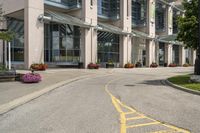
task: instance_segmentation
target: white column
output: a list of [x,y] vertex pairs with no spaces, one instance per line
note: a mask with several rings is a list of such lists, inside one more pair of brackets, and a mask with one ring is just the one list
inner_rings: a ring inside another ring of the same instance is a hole
[[[155,0],[150,0],[146,3],[148,4],[147,9],[148,10],[147,13],[148,13],[147,18],[148,16],[147,27],[148,33],[150,37],[155,38]],[[156,61],[156,54],[155,52],[156,48],[155,44],[156,45],[154,40],[150,40],[150,39],[146,41],[146,65],[148,68],[151,64],[151,63]]]
[[185,65],[185,48],[183,46],[179,46],[179,64],[181,67],[184,63]]
[[194,65],[195,64],[196,56],[196,50],[190,49],[188,50],[190,50],[189,54],[190,52],[189,57],[189,63],[190,65]]
[[25,55],[24,53],[25,64],[25,68],[29,69],[30,65],[33,63],[44,63],[44,24],[38,21],[38,16],[42,14],[44,14],[44,3],[42,0],[38,1],[32,0],[26,0],[25,2],[24,17],[24,39],[25,37],[24,49]]
[[[84,64],[84,67],[87,68],[87,65],[91,62],[96,63],[97,59],[97,31],[92,28],[82,28],[81,33],[81,62],[85,63]],[[89,0],[83,0],[82,3],[82,20],[86,22],[91,24],[92,26],[96,26],[97,24],[97,1],[93,1],[93,5],[91,5],[91,1]]]
[[156,45],[154,40],[147,40],[146,47],[146,66],[149,67],[152,63],[156,61],[156,57],[155,52],[156,54],[155,49],[156,51]]
[[8,42],[8,69],[11,70],[11,44],[12,43]]
[[[125,64],[129,62],[131,62],[131,48],[132,50],[131,41],[131,37],[128,35],[121,35],[120,38],[120,67],[124,67]],[[123,31],[131,33],[132,28],[131,19],[131,0],[122,0],[121,3],[121,26]]]
[[173,8],[171,6],[167,6],[167,24],[166,22],[167,26],[166,24],[167,29],[167,33],[168,35],[172,35],[173,33]]
[[166,62],[168,66],[170,63],[172,63],[172,57],[173,49],[173,45],[169,44],[165,44],[165,64]]
[[0,64],[3,63],[3,41],[1,39],[0,44]]

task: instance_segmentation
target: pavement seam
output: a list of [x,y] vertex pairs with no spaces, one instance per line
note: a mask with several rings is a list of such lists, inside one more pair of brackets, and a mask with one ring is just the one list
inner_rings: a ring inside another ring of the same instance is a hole
[[187,92],[191,94],[199,95],[200,97],[200,91],[198,91],[186,88],[178,85],[174,84],[167,79],[164,81],[168,86],[172,86],[171,87],[182,91]]
[[[86,75],[74,78],[69,80],[63,81],[60,82],[47,87],[45,87],[42,89],[26,95],[13,100],[7,103],[0,105],[0,115],[2,115],[18,107],[35,99],[54,90],[63,86],[80,80],[89,78],[95,74],[88,74],[90,75]],[[104,74],[103,76],[105,76]]]

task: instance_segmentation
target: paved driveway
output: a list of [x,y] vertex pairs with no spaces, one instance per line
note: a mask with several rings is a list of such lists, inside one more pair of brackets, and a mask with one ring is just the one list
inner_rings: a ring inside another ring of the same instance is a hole
[[72,83],[57,89],[17,108],[1,116],[0,117],[0,132],[5,133],[76,133],[119,133],[117,132],[126,133],[139,133],[160,131],[165,132],[169,132],[173,131],[177,132],[187,132],[187,130],[196,133],[200,132],[199,124],[200,122],[200,96],[190,94],[172,88],[162,83],[161,80],[174,75],[188,73],[192,72],[193,68],[159,68],[155,69],[114,69],[112,74],[104,75],[100,75],[97,70],[94,77],[78,81]]

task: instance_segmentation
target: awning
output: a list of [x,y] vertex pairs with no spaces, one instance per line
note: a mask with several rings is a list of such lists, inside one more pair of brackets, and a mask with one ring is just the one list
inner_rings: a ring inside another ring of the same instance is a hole
[[118,27],[108,24],[98,22],[98,25],[94,28],[97,30],[102,31],[109,32],[117,34],[127,35],[131,33],[129,33],[124,31]]
[[132,36],[138,37],[144,39],[155,39],[151,37],[146,33],[136,30],[132,30]]
[[160,42],[174,44],[178,45],[182,45],[184,44],[176,40],[177,36],[177,34],[174,34],[172,35],[159,36],[158,41]]
[[[66,14],[53,11],[47,10],[45,10],[45,17],[44,15],[42,19],[45,20],[59,23],[68,24],[82,27],[87,28],[92,27],[91,24],[85,22],[80,19],[76,18]],[[48,17],[50,17],[50,19],[45,19]]]

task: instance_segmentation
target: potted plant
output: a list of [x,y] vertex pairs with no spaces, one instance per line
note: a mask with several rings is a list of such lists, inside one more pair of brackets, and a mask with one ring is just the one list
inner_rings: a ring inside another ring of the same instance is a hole
[[164,63],[164,67],[167,67],[168,65],[168,63]]
[[109,60],[106,64],[106,68],[114,68],[114,62],[113,64],[112,60]]
[[48,65],[47,64],[39,63],[35,63],[31,65],[30,68],[31,70],[42,71],[46,70],[48,67]]
[[169,66],[170,67],[176,67],[178,66],[174,63],[170,63]]
[[133,64],[129,62],[126,64],[125,64],[124,68],[134,68],[134,64]]
[[150,66],[152,68],[157,68],[158,67],[157,63],[153,62],[152,63]]
[[23,75],[22,80],[22,82],[27,83],[37,83],[41,81],[41,75],[37,73],[33,73],[35,72],[33,70],[31,73],[27,73]]
[[142,63],[139,61],[138,61],[135,66],[138,68],[138,67],[142,67]]
[[99,69],[99,65],[91,62],[91,63],[88,64],[88,69]]
[[183,64],[183,67],[187,67],[191,66],[187,63]]

